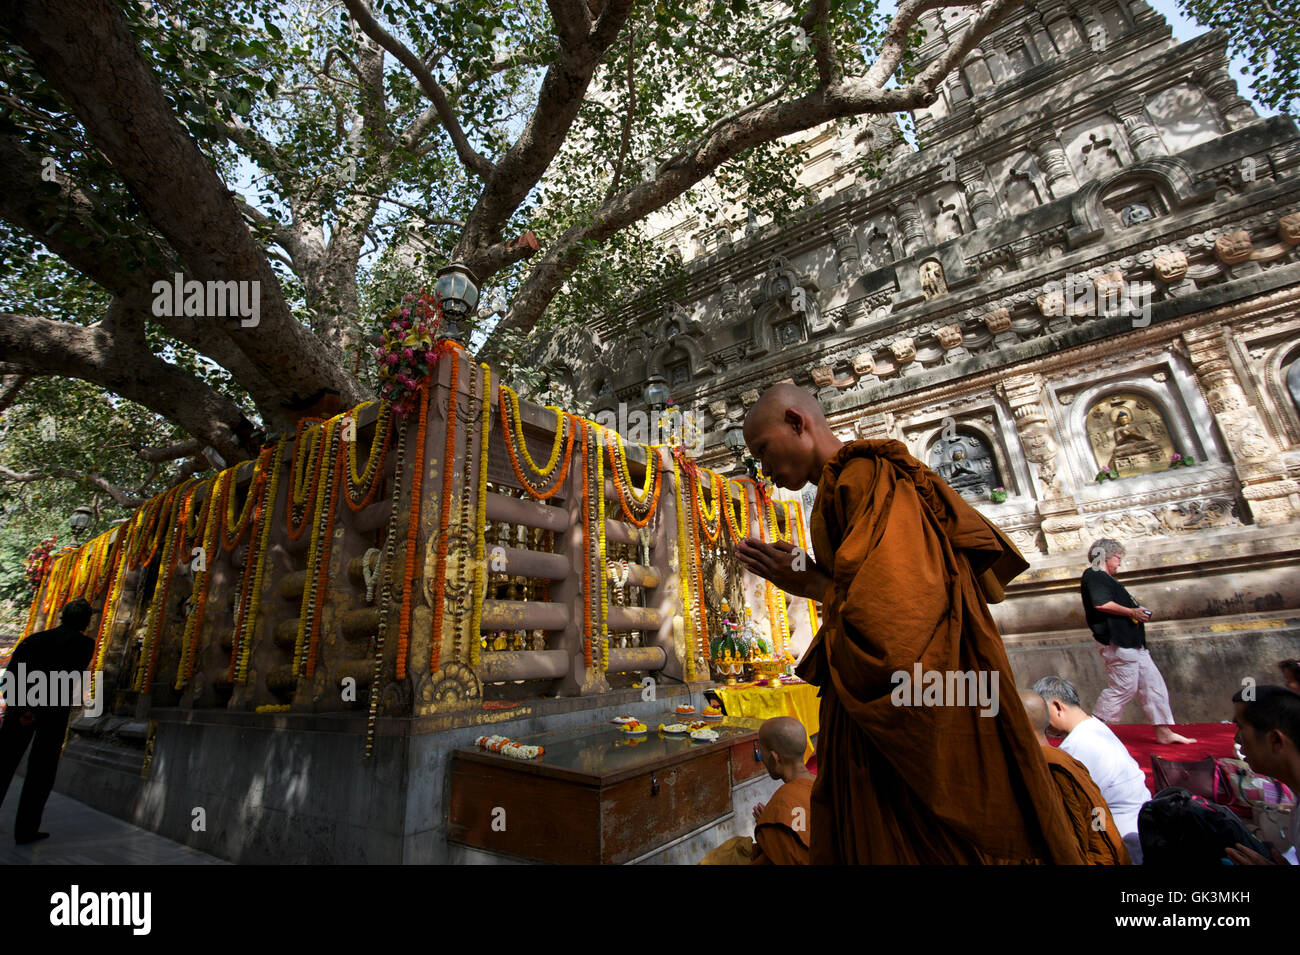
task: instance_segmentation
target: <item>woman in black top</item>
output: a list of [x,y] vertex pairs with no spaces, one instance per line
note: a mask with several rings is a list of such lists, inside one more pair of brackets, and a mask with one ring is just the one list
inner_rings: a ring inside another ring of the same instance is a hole
[[1164,680],[1146,648],[1145,622],[1151,619],[1151,611],[1141,606],[1115,578],[1125,552],[1121,544],[1113,539],[1099,539],[1088,548],[1090,566],[1081,576],[1080,589],[1086,617],[1106,667],[1109,683],[1097,700],[1092,714],[1106,723],[1117,722],[1126,704],[1136,696],[1139,704],[1155,726],[1157,742],[1163,744],[1196,742],[1173,731],[1174,721]]

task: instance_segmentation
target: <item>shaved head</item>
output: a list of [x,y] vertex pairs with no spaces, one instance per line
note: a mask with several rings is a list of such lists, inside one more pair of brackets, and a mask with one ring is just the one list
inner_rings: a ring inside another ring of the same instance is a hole
[[759,739],[763,746],[786,760],[802,762],[807,743],[807,734],[802,723],[792,717],[774,717],[766,720],[759,729]]
[[785,382],[768,388],[746,414],[743,430],[745,440],[751,452],[762,464],[764,472],[779,486],[797,491],[808,483],[817,483],[824,465],[843,443],[831,431],[819,401],[807,390]]
[[775,385],[766,390],[747,414],[744,425],[746,435],[750,433],[751,427],[760,428],[784,421],[786,409],[794,409],[825,426],[825,417],[822,407],[815,397],[805,390],[793,384],[784,383]]
[[1039,736],[1041,742],[1046,741],[1046,730],[1049,724],[1049,717],[1047,705],[1043,699],[1038,693],[1030,691],[1021,691],[1020,697],[1035,733]]

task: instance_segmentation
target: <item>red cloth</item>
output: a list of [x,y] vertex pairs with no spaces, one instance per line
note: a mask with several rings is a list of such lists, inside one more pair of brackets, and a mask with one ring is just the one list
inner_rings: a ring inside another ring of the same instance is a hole
[[[1179,724],[1173,728],[1178,734],[1198,740],[1193,744],[1158,744],[1155,739],[1155,728],[1150,724],[1107,724],[1138,763],[1145,775],[1147,788],[1153,793],[1151,755],[1182,762],[1201,760],[1208,756],[1219,758],[1235,756],[1234,743],[1236,728],[1234,723],[1211,723],[1207,724]],[[1051,744],[1059,746],[1060,739],[1048,737]]]

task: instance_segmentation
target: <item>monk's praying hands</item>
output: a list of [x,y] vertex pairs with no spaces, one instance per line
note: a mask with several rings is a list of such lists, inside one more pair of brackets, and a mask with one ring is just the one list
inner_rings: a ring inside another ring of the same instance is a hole
[[785,541],[770,543],[751,538],[747,538],[736,545],[736,555],[745,567],[755,574],[768,580],[788,593],[820,601],[830,581],[806,552]]

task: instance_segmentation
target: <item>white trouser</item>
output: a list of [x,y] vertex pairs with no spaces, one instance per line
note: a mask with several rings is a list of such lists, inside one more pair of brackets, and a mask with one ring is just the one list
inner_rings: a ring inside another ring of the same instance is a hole
[[1107,669],[1109,683],[1099,696],[1093,710],[1093,715],[1104,722],[1110,723],[1118,721],[1126,704],[1136,696],[1139,704],[1153,725],[1170,725],[1174,723],[1166,685],[1148,650],[1105,645],[1098,648]]

